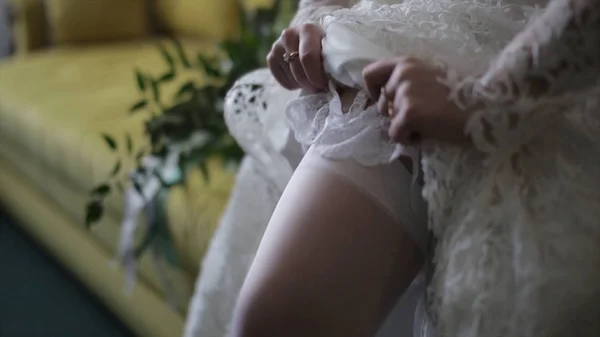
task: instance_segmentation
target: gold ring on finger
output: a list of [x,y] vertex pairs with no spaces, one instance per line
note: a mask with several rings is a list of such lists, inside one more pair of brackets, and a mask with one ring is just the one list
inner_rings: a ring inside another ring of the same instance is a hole
[[295,51],[295,52],[288,53],[284,53],[283,56],[283,58],[284,62],[289,63],[295,60],[299,56],[299,52]]

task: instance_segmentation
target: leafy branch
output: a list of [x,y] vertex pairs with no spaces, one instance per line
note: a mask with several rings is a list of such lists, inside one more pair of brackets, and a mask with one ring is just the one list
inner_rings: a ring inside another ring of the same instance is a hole
[[[294,8],[294,0],[277,0],[272,8],[260,9],[252,13],[241,11],[239,38],[226,40],[219,44],[220,56],[210,56],[200,52],[191,57],[178,40],[172,39],[167,43],[157,45],[157,49],[167,67],[165,72],[154,76],[140,69],[133,69],[133,79],[140,95],[129,107],[129,115],[144,113],[149,117],[144,121],[146,143],[137,150],[130,134],[119,136],[107,133],[101,134],[104,144],[118,157],[106,180],[92,190],[86,206],[85,224],[89,228],[100,221],[104,214],[106,198],[116,191],[122,192],[131,187],[143,198],[147,197],[145,192],[151,179],[159,181],[161,191],[167,191],[178,185],[185,184],[185,177],[188,170],[199,169],[208,182],[210,178],[207,163],[217,157],[224,163],[239,163],[244,153],[228,132],[223,115],[224,98],[227,92],[241,76],[264,65],[265,56],[279,33],[291,18]],[[136,258],[156,242],[164,247],[163,252],[172,251],[172,247],[164,242],[170,242],[166,216],[161,216],[158,222],[150,225],[139,245],[135,249]],[[173,83],[183,73],[197,73],[200,80],[190,80],[180,85],[174,96],[168,101],[164,94],[164,86]],[[165,193],[155,193],[152,200],[161,202],[151,204],[162,209],[157,211],[164,213]],[[127,161],[133,161],[137,167],[123,177],[123,168]],[[176,164],[166,164],[177,150],[177,160]],[[148,165],[149,159],[158,164]],[[167,167],[172,174],[165,174]],[[118,156],[124,152],[126,157]]]

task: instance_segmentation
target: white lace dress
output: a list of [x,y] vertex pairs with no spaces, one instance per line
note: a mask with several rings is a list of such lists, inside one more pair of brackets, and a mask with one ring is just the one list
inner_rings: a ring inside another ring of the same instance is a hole
[[[600,91],[597,84],[600,70],[600,0],[519,1],[465,0],[406,0],[399,4],[383,5],[377,1],[364,1],[350,9],[340,9],[314,18],[326,31],[323,48],[326,71],[338,82],[361,89],[361,68],[372,61],[397,55],[413,56],[447,67],[449,76],[443,81],[454,90],[451,98],[464,107],[478,107],[466,128],[474,141],[475,147],[461,149],[440,145],[425,145],[422,149],[425,180],[424,196],[429,204],[430,227],[437,240],[429,298],[438,336],[448,337],[521,337],[600,336],[600,264]],[[403,153],[413,155],[415,151],[390,142],[382,131],[389,121],[373,108],[364,106],[364,94],[359,94],[355,105],[346,113],[342,112],[334,87],[329,93],[302,96],[288,104],[287,116],[298,141],[328,158],[352,158],[364,165],[376,165],[390,162]]]

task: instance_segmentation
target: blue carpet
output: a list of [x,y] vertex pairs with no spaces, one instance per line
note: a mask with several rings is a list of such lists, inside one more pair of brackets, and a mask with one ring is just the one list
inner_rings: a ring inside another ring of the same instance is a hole
[[114,316],[85,288],[41,249],[24,233],[18,228],[10,218],[0,211],[0,337],[133,337],[132,333]]

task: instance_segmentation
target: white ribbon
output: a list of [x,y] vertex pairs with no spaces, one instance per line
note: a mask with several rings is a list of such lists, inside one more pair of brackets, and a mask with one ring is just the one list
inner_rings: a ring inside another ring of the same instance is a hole
[[[139,214],[146,209],[147,216],[145,229],[149,231],[153,221],[153,209],[148,209],[156,206],[152,202],[162,188],[161,179],[166,182],[178,181],[183,173],[179,166],[180,156],[184,153],[201,147],[207,143],[208,135],[202,132],[195,132],[186,142],[169,144],[168,153],[165,159],[154,156],[146,156],[141,163],[145,173],[133,173],[131,179],[139,182],[139,191],[133,185],[125,191],[124,217],[121,224],[120,239],[118,250],[118,260],[125,270],[125,292],[131,295],[137,279],[136,260],[134,249],[135,243],[135,234],[138,227]],[[152,255],[153,264],[157,272],[159,279],[171,305],[176,306],[180,303],[174,288],[167,276],[165,268],[160,260],[161,256],[157,247],[150,247]]]

